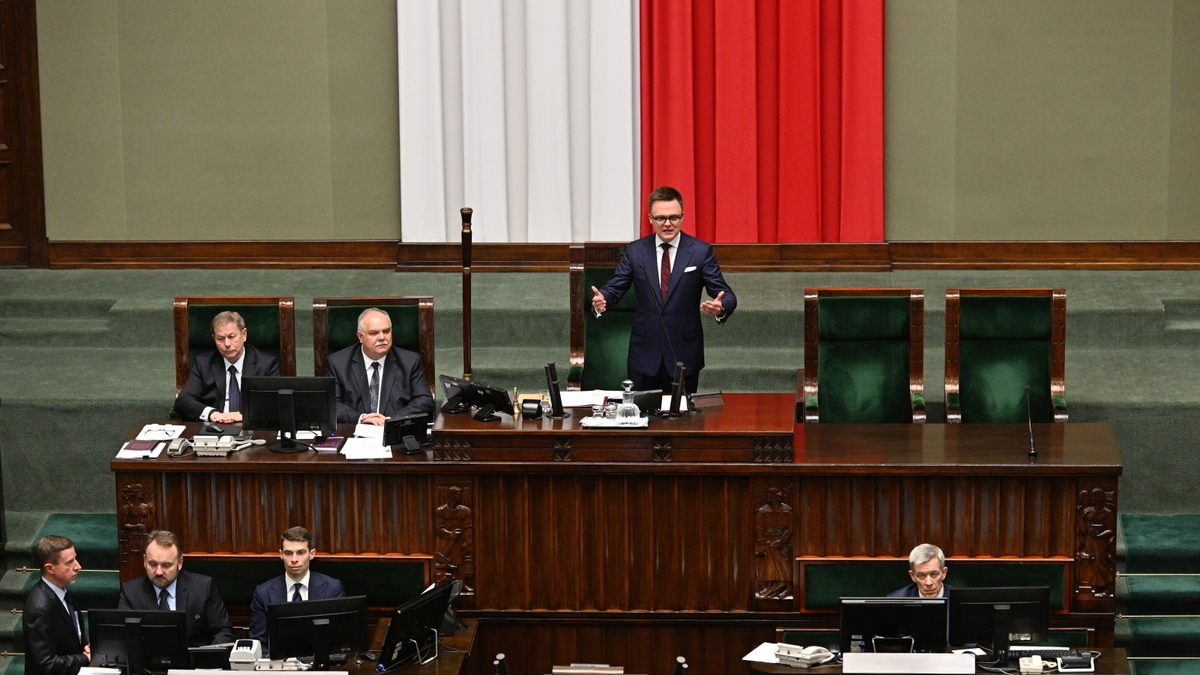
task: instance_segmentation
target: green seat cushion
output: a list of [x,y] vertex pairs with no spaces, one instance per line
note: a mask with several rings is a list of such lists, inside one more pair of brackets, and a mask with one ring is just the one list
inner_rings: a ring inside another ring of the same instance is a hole
[[280,331],[279,308],[277,304],[252,305],[200,305],[188,304],[188,327],[189,367],[198,355],[215,349],[212,333],[211,321],[219,313],[225,311],[235,311],[243,317],[247,330],[247,343],[261,351],[280,358]]
[[628,376],[628,347],[636,303],[636,291],[633,285],[616,306],[609,306],[600,318],[596,318],[590,309],[591,287],[602,288],[614,274],[616,268],[602,267],[589,267],[584,270],[585,297],[584,364],[581,382],[581,390],[620,390],[622,381]]
[[1045,340],[1051,339],[1052,323],[1052,298],[1048,296],[965,296],[960,298],[960,318],[959,325],[960,339]]
[[818,300],[818,393],[820,422],[825,423],[911,423],[913,403],[909,386],[910,330],[910,298],[906,295],[891,297],[823,297]]
[[[327,337],[328,353],[333,353],[350,345],[358,344],[357,327],[358,316],[367,308],[363,306],[327,306]],[[389,315],[392,325],[393,343],[399,347],[420,354],[419,304],[409,305],[381,305],[377,307]]]
[[1050,340],[971,340],[960,342],[960,400],[963,422],[992,423],[1024,423],[1027,418],[1025,386],[1030,386],[1030,412],[1034,423],[1051,422],[1050,393]]

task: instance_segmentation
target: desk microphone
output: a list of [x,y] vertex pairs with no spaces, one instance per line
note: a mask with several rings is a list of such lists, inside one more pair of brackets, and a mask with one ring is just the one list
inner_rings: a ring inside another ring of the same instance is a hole
[[1024,388],[1027,408],[1027,419],[1029,432],[1030,448],[1028,455],[1031,459],[1037,459],[1037,452],[1035,446],[1032,425],[1032,420],[1030,400],[1030,388],[1027,384]]
[[684,656],[677,656],[673,674],[674,675],[687,675],[687,671],[689,667]]
[[639,266],[643,272],[651,292],[652,299],[675,366],[675,373],[669,410],[664,413],[660,413],[660,416],[669,417],[677,417],[682,416],[681,405],[683,394],[685,373],[686,367],[676,357],[666,324],[658,294],[654,293],[654,285],[648,272],[643,262],[639,261]]
[[493,663],[495,670],[495,675],[508,675],[508,671],[506,659],[504,653],[498,653]]

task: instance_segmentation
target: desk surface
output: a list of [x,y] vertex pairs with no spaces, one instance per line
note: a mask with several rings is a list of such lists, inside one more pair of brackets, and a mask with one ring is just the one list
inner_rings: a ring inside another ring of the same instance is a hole
[[[1095,661],[1095,675],[1127,675],[1131,672],[1125,649],[1101,649],[1102,656]],[[755,672],[796,675],[797,673],[810,672],[806,670],[785,665],[753,663],[752,667]],[[816,669],[812,672],[825,673],[842,673],[841,665]],[[978,673],[991,672],[995,671],[977,670]]]

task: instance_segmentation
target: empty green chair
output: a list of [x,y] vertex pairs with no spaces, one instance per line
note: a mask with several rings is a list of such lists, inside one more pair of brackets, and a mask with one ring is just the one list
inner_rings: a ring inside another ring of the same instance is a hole
[[[1065,394],[1065,336],[1066,302],[1065,290],[1060,288],[1025,288],[963,289],[951,288],[946,290],[945,387],[947,422],[984,423],[1067,422]],[[1030,392],[1027,413],[1026,386]]]
[[617,305],[608,307],[602,319],[597,319],[591,309],[592,287],[602,288],[614,273],[626,245],[606,243],[598,244],[571,245],[570,299],[571,303],[571,362],[567,374],[567,388],[573,390],[620,390],[622,381],[627,378],[628,348],[636,301],[636,289],[632,286]]

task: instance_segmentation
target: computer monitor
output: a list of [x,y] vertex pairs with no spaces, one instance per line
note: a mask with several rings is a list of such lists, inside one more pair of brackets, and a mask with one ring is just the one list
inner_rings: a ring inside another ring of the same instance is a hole
[[947,642],[947,602],[945,598],[844,598],[840,598],[840,648],[843,653],[872,652],[906,653],[910,652],[945,653]]
[[439,378],[445,395],[445,402],[440,410],[445,413],[455,413],[466,412],[472,407],[480,409],[474,418],[480,421],[497,421],[502,419],[492,413],[496,411],[513,414],[512,401],[507,390],[478,383],[459,379],[440,374]]
[[325,432],[335,432],[337,423],[335,377],[244,376],[241,381],[241,407],[244,430],[279,430],[279,443],[268,446],[273,452],[296,453],[310,448],[307,444],[296,442],[295,437],[298,430]]
[[91,666],[120,668],[131,675],[170,669],[185,669],[190,667],[186,613],[181,611],[96,609],[88,611],[91,652]]
[[420,447],[428,443],[428,435],[427,431],[429,416],[424,413],[416,413],[386,420],[384,427],[383,444],[387,446],[404,445],[404,454],[416,454],[422,451]]
[[366,596],[350,596],[339,598],[277,603],[269,604],[267,608],[267,636],[271,659],[277,660],[312,656],[314,670],[329,670],[330,654],[365,651],[368,647]]
[[972,644],[990,645],[997,662],[1007,661],[1010,644],[1043,644],[1048,641],[1049,621],[1049,586],[1031,586],[1026,587],[1003,587],[953,588],[949,590],[950,644],[956,646]]
[[410,664],[426,663],[436,657],[436,646],[439,628],[459,585],[456,581],[450,581],[427,590],[417,597],[399,606],[394,610],[383,641],[379,662],[387,670]]

